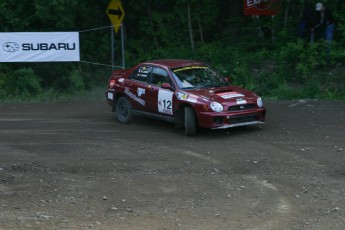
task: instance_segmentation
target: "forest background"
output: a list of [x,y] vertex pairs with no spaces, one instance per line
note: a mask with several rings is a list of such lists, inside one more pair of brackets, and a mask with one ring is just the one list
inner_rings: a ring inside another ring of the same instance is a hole
[[[142,61],[156,59],[177,58],[201,60],[213,66],[224,76],[231,76],[233,83],[255,91],[265,98],[290,99],[303,98],[326,99],[345,99],[345,0],[324,0],[323,2],[332,12],[336,20],[336,28],[330,54],[326,52],[326,43],[322,40],[312,43],[308,43],[308,38],[302,39],[296,35],[304,8],[309,4],[315,5],[318,1],[298,0],[281,0],[281,9],[277,15],[255,17],[243,15],[243,0],[121,0],[125,15],[122,26],[123,30],[125,64],[127,68]],[[111,48],[111,24],[106,11],[110,1],[106,0],[36,0],[32,1],[12,0],[0,0],[0,32],[43,32],[76,31],[80,32],[81,62],[39,63],[0,63],[0,102],[50,101],[84,97],[103,98],[109,76],[113,70]],[[121,33],[117,32],[114,37],[115,69],[122,66]]]

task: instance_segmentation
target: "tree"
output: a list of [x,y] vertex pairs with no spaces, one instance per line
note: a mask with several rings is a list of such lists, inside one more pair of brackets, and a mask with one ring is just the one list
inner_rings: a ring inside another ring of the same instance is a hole
[[[126,14],[123,23],[125,34],[125,50],[126,64],[130,66],[144,60],[163,58],[198,58],[222,65],[236,59],[247,58],[242,62],[253,63],[251,57],[261,54],[260,59],[264,59],[262,53],[269,49],[272,55],[264,58],[271,58],[275,52],[284,57],[289,56],[291,50],[300,50],[300,44],[296,35],[297,26],[300,20],[301,12],[309,0],[281,0],[282,10],[273,18],[269,16],[264,16],[257,20],[252,17],[243,15],[243,8],[241,0],[232,1],[228,0],[148,0],[144,1],[130,0],[121,0]],[[110,0],[101,0],[97,1],[87,0],[49,0],[22,1],[16,0],[1,0],[0,5],[0,30],[4,32],[80,31],[81,58],[83,61],[107,64],[111,64],[110,41],[110,25],[106,10]],[[2,72],[28,68],[32,69],[39,78],[39,83],[44,87],[54,87],[64,91],[68,78],[77,72],[84,78],[85,88],[106,80],[103,74],[97,74],[96,71],[110,72],[112,68],[82,63],[0,63],[0,85],[3,85]],[[325,5],[331,9],[337,21],[332,61],[339,62],[344,59],[345,55],[343,49],[345,41],[345,19],[343,15],[345,4],[344,0],[324,0]],[[259,37],[256,30],[261,27],[267,27],[273,31],[275,40],[270,37]],[[115,34],[115,58],[121,60],[120,44],[121,38],[119,34]],[[250,72],[242,68],[242,72],[250,76]],[[310,0],[313,5],[317,0]]]

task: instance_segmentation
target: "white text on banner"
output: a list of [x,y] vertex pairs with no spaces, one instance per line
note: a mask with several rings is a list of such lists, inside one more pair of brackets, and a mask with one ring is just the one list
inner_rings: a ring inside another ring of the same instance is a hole
[[55,62],[76,61],[80,61],[79,32],[18,32],[8,33],[0,32],[0,62]]

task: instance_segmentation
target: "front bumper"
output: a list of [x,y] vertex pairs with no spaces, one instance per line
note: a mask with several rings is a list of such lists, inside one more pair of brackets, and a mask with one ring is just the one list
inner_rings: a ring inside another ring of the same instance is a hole
[[219,129],[224,129],[241,126],[256,125],[263,125],[265,122],[266,108],[258,108],[252,110],[237,112],[224,112],[220,113],[212,112],[203,112],[197,113],[197,117],[199,126],[204,128]]
[[217,127],[211,128],[214,129],[225,129],[235,127],[242,126],[257,125],[261,125],[265,124],[265,122],[259,121],[253,121],[251,122],[246,122],[234,124],[225,125]]

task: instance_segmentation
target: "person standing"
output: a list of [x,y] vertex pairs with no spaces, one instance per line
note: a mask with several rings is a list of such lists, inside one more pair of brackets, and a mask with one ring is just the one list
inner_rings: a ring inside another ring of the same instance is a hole
[[317,13],[318,18],[318,22],[312,28],[312,30],[318,38],[322,38],[326,40],[328,42],[332,42],[333,40],[333,36],[335,28],[335,21],[332,12],[321,3],[318,3],[315,5],[315,9]]
[[302,13],[302,17],[300,22],[298,26],[298,36],[302,39],[309,38],[310,36],[311,28],[316,24],[317,24],[315,20],[316,20],[316,12],[314,9],[314,5],[313,5],[307,1],[304,9]]

